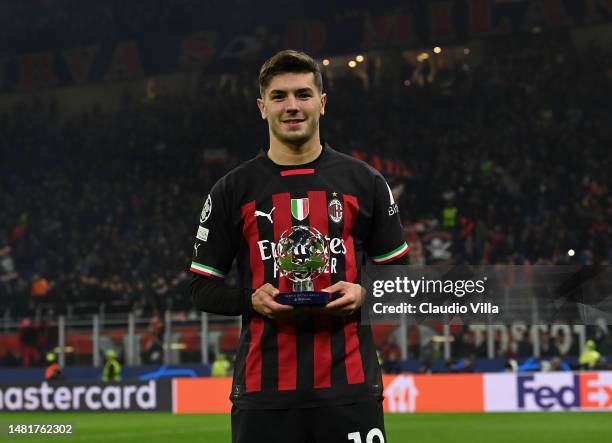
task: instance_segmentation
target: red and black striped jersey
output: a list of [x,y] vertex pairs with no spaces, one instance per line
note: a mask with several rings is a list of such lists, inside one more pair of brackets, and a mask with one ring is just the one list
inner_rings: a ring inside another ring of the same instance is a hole
[[[312,226],[327,238],[329,261],[325,271],[313,281],[315,290],[321,290],[338,281],[360,282],[360,268],[367,256],[376,263],[388,263],[406,254],[409,249],[404,241],[396,203],[384,178],[366,163],[340,153],[325,145],[316,161],[301,166],[280,166],[272,162],[264,152],[233,170],[217,182],[206,199],[197,232],[191,271],[204,277],[223,278],[236,258],[242,286],[253,290],[269,282],[282,291],[292,291],[292,281],[280,274],[275,259],[275,246],[282,233],[294,226]],[[236,360],[231,399],[239,407],[276,408],[315,406],[321,402],[347,403],[382,397],[382,381],[370,327],[360,322],[360,312],[345,318],[316,314],[300,314],[287,320],[275,321],[251,312],[243,316],[243,325]]]

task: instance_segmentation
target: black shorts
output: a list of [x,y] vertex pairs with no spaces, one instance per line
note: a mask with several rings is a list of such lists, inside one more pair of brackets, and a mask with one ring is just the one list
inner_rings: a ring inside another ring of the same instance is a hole
[[232,408],[232,443],[386,443],[386,436],[384,426],[384,417],[382,403],[377,401],[369,401],[343,405],[329,405],[313,408],[280,409],[276,410],[267,409],[263,410]]

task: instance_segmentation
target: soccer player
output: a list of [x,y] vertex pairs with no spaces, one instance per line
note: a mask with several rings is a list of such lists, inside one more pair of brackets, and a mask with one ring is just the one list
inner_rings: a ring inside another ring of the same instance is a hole
[[[360,309],[366,295],[360,282],[360,267],[366,255],[376,263],[405,263],[408,247],[404,241],[397,207],[388,185],[380,174],[365,163],[338,152],[320,141],[319,120],[324,114],[328,96],[323,92],[320,68],[312,58],[300,52],[285,49],[265,62],[259,73],[260,96],[257,102],[262,118],[268,122],[270,146],[254,158],[233,170],[216,183],[205,200],[193,250],[191,295],[196,307],[202,311],[228,315],[242,315],[243,326],[237,353],[231,394],[233,443],[385,442],[382,403],[382,379],[370,327],[360,322]],[[313,281],[315,290],[332,293],[335,299],[319,309],[284,305],[276,301],[279,292],[292,291],[291,281],[280,273],[275,262],[275,245],[284,231],[296,226],[313,227],[327,238],[330,258],[326,271]],[[230,290],[222,281],[236,257],[242,288]]]

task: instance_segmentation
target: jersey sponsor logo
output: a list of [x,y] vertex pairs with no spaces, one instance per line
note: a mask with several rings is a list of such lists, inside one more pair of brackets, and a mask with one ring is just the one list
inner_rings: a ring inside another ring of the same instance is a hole
[[208,238],[209,230],[209,229],[199,226],[197,231],[196,238],[202,241],[206,242]]
[[300,199],[291,199],[291,211],[292,215],[296,220],[301,221],[308,217],[309,213],[309,198],[302,198]]
[[[276,257],[276,243],[268,240],[260,240],[256,243],[258,244],[262,261],[265,261]],[[331,238],[325,237],[328,242],[329,246],[330,253],[335,255],[346,254],[347,250],[343,238]],[[299,249],[297,252],[300,253]]]
[[[261,259],[264,263],[269,260],[273,260],[274,272],[274,278],[279,274],[278,266],[275,259],[277,256],[276,243],[268,240],[261,240],[257,242],[259,249]],[[328,243],[330,255],[345,255],[347,251],[343,238],[333,238],[325,237]],[[337,273],[337,258],[332,256],[330,259],[328,264],[324,270],[325,273],[330,273],[334,274]],[[306,251],[295,250],[298,254]]]
[[333,198],[328,205],[328,214],[331,220],[336,223],[341,223],[343,216],[343,206],[339,199]]
[[385,182],[385,183],[387,187],[389,195],[389,200],[390,198],[389,205],[392,206],[396,204],[394,203],[396,203],[391,189],[386,181]]
[[201,245],[202,244],[196,241],[194,244],[194,258],[197,258],[198,254],[198,249]]
[[209,193],[206,200],[200,216],[200,223],[203,223],[207,221],[211,214],[212,208],[212,202],[210,194]]
[[389,198],[388,215],[392,216],[399,212],[398,206],[393,195],[393,193],[387,182],[385,180],[385,184],[387,188],[389,194]]
[[272,207],[271,211],[268,213],[262,211],[256,210],[254,212],[255,217],[261,216],[265,217],[269,220],[272,225],[273,223],[272,215],[273,211],[277,208],[273,207]]

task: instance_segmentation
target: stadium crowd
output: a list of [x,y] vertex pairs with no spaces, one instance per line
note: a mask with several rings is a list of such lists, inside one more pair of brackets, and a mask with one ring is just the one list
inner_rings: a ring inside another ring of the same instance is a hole
[[[255,3],[247,0],[229,0],[221,3],[209,0],[174,0],[170,2],[159,0],[138,0],[127,2],[116,0],[26,0],[19,2],[0,2],[0,51],[9,53],[48,50],[95,44],[101,44],[148,35],[167,35],[212,29],[226,29],[227,17],[232,17],[231,27],[234,32],[251,32],[255,30],[254,23],[260,23],[258,32],[266,32],[267,27],[283,27],[286,23],[279,23],[279,18],[269,14],[269,9],[282,8],[284,20],[306,20],[313,17],[319,20],[339,14],[359,14],[406,5],[407,1],[387,0],[373,4],[364,0],[354,1],[347,4],[314,0],[306,5],[296,0],[266,0]],[[242,14],[234,14],[239,9]]]
[[[406,64],[403,76],[380,81],[356,76],[352,71],[327,83],[330,100],[322,128],[323,139],[343,151],[366,151],[398,159],[412,171],[411,178],[394,180],[403,187],[400,203],[404,224],[421,236],[432,230],[445,230],[453,237],[452,257],[476,264],[513,263],[609,263],[612,258],[610,173],[612,158],[607,152],[612,143],[610,120],[612,49],[593,45],[583,54],[542,39],[546,43],[485,58],[484,64],[475,67],[466,62],[437,69],[435,76],[420,77],[424,67]],[[36,101],[19,105],[0,115],[0,299],[3,313],[15,317],[29,316],[42,303],[48,315],[66,310],[73,313],[97,311],[102,304],[107,311],[134,311],[142,315],[156,315],[168,308],[187,312],[193,309],[184,289],[196,221],[208,189],[219,176],[263,147],[265,131],[254,102],[256,86],[254,81],[238,91],[209,88],[183,95],[158,94],[154,100],[127,99],[122,110],[109,114],[96,105],[78,117],[61,122],[56,115],[61,103]]]

